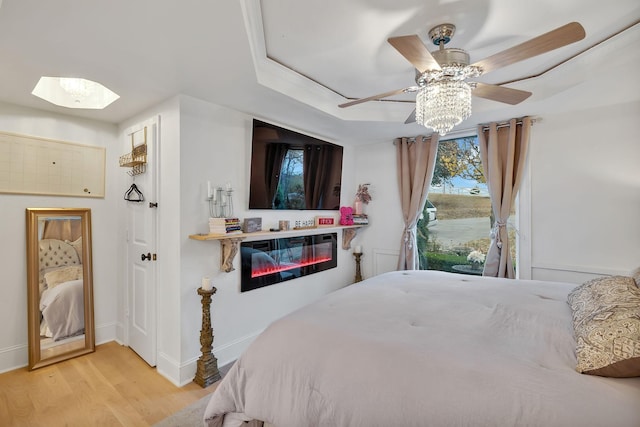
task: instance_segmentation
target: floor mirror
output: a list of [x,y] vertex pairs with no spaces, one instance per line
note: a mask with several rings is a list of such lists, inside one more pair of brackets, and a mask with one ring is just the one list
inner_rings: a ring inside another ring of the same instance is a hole
[[29,369],[31,370],[95,351],[95,340],[94,327],[91,234],[91,210],[86,208],[28,208],[26,212],[27,236],[28,333],[29,337]]

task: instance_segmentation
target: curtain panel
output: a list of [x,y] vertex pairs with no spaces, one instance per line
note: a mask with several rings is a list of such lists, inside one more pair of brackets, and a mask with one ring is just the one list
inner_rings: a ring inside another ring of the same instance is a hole
[[509,245],[507,222],[521,182],[525,165],[532,121],[528,116],[521,120],[511,119],[507,125],[494,123],[478,126],[478,138],[481,160],[491,200],[492,209],[495,219],[494,227],[491,233],[491,242],[485,261],[483,276],[515,278],[515,272]]
[[82,234],[82,223],[80,219],[51,219],[44,222],[43,230],[41,239],[56,239],[64,241],[76,241]]
[[289,145],[284,143],[269,143],[266,148],[265,161],[265,174],[266,178],[265,187],[269,206],[273,207],[278,185],[279,183],[282,164],[289,149]]
[[333,160],[333,146],[305,144],[303,163],[303,176],[306,207],[312,209],[320,209],[324,207],[321,199],[322,195],[332,194],[330,192],[331,181],[330,183],[331,163]]
[[404,228],[401,240],[400,251],[397,270],[412,270],[419,269],[419,260],[416,235],[417,223],[425,205],[434,170],[438,147],[439,135],[435,133],[429,137],[419,136],[413,142],[408,138],[398,138],[394,141],[397,157],[397,173],[401,206],[404,222]]

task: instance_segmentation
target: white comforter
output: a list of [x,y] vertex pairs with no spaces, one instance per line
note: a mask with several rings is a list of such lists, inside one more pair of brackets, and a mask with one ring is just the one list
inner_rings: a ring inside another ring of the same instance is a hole
[[561,426],[640,427],[640,378],[613,379],[584,375],[576,372],[575,344],[567,295],[575,285],[560,283],[485,278],[437,272],[412,271],[387,273],[337,291],[275,322],[257,338],[228,373],[212,396],[205,413],[205,426],[240,426],[241,420],[260,419],[278,427],[345,426],[379,427],[410,426]]
[[77,335],[84,333],[84,303],[83,280],[79,279],[62,283],[51,289],[45,290],[42,294],[40,304],[40,309],[42,313],[42,320],[41,329],[45,329],[49,332],[45,335],[52,337],[55,342],[66,337]]

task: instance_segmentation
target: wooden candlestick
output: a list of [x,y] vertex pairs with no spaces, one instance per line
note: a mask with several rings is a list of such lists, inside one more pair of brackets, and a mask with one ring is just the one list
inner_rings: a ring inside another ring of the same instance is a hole
[[202,327],[200,335],[201,350],[202,354],[198,360],[196,374],[193,381],[202,387],[206,387],[221,379],[217,364],[217,360],[212,352],[213,336],[213,332],[211,324],[210,311],[210,307],[213,294],[218,290],[214,287],[210,290],[206,290],[199,287],[197,291],[202,298]]
[[354,252],[353,254],[355,258],[356,265],[355,282],[359,282],[363,280],[363,278],[361,272],[361,258],[363,254],[364,253],[356,253]]

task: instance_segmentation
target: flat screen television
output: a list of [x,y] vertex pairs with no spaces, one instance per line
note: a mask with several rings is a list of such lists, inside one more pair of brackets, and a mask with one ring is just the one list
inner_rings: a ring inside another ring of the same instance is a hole
[[252,133],[251,169],[249,209],[312,210],[339,210],[340,201],[343,147],[338,145],[254,119]]

